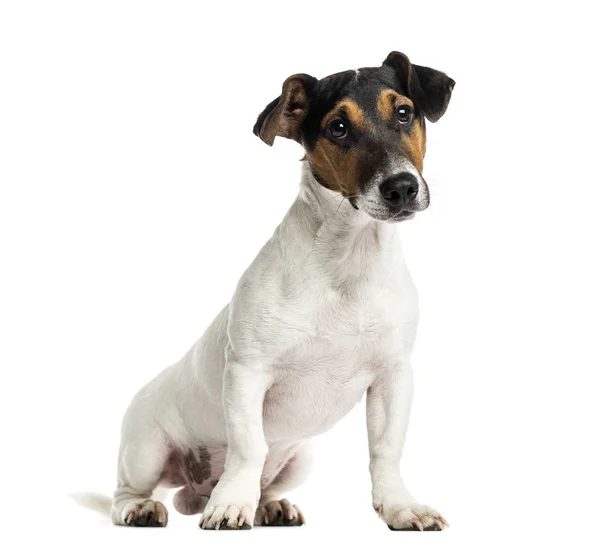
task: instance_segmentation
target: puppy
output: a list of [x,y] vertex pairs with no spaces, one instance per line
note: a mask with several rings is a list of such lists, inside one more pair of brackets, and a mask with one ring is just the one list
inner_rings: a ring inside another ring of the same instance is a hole
[[398,223],[429,207],[429,190],[421,174],[425,149],[425,119],[435,123],[446,111],[455,82],[442,72],[412,64],[404,54],[392,51],[381,66],[346,71],[320,79],[301,73],[286,79],[281,93],[259,116],[253,132],[270,146],[277,136],[293,139],[305,148],[299,194],[276,231],[241,278],[230,303],[218,314],[203,336],[180,361],[165,370],[136,394],[124,418],[118,466],[118,485],[111,505],[113,523],[132,526],[166,526],[168,510],[150,497],[157,486],[180,487],[174,498],[175,508],[183,514],[203,513],[200,526],[205,529],[245,529],[255,525],[301,525],[305,521],[299,509],[281,497],[306,479],[310,469],[310,439],[332,428],[367,392],[367,415],[373,507],[392,530],[441,530],[448,524],[437,511],[416,502],[405,486],[398,469],[411,405],[413,383],[410,359],[418,321],[417,294],[398,241]]

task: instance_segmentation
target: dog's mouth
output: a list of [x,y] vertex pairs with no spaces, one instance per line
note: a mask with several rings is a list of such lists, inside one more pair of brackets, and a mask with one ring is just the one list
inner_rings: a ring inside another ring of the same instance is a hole
[[390,222],[400,222],[413,219],[415,217],[416,211],[407,210],[403,210],[398,214],[389,219]]
[[376,217],[372,215],[376,220],[392,223],[396,223],[405,221],[413,219],[415,216],[417,211],[403,210],[399,212],[391,215],[384,215]]
[[357,208],[365,213],[371,218],[378,221],[392,223],[397,223],[413,219],[418,212],[421,212],[417,209],[412,209],[404,208],[396,211],[392,211],[385,209],[380,206],[374,206],[368,202]]

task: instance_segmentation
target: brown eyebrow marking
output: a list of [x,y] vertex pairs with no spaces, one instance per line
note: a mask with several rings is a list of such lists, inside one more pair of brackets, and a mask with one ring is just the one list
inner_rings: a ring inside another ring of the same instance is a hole
[[363,109],[352,99],[346,98],[338,102],[334,107],[323,119],[321,123],[323,128],[341,114],[345,115],[353,125],[360,128],[364,127],[365,121],[365,117]]
[[405,104],[414,109],[414,103],[407,97],[401,95],[392,89],[385,89],[379,92],[377,100],[377,111],[384,120],[390,120],[392,116],[395,107],[401,105]]

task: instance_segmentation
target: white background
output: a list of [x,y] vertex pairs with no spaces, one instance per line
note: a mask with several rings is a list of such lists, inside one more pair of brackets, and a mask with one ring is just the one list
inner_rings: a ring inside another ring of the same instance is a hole
[[[277,3],[127,2],[30,2],[23,0],[0,4],[0,172],[1,312],[2,546],[14,545],[7,554],[117,555],[228,554],[478,555],[598,554],[598,404],[599,228],[597,31],[589,2],[472,2],[282,2]],[[289,497],[301,506],[309,523],[303,528],[217,533],[198,530],[198,517],[182,517],[173,510],[166,530],[119,529],[100,516],[75,506],[66,493],[81,490],[112,493],[121,416],[135,391],[188,349],[232,294],[238,278],[285,213],[297,192],[301,147],[282,138],[270,149],[251,133],[256,116],[279,92],[283,79],[300,71],[322,77],[337,71],[381,63],[391,49],[405,52],[414,62],[446,71],[457,83],[446,117],[429,128],[425,176],[432,188],[432,208],[401,228],[407,258],[421,294],[422,322],[415,355],[416,395],[403,467],[408,486],[421,501],[440,509],[452,527],[443,533],[392,533],[371,509],[363,403],[318,442],[316,469],[308,482]]]

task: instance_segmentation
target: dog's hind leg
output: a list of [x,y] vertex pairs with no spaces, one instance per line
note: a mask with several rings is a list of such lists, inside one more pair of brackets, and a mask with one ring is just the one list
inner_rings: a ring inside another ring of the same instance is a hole
[[114,524],[120,525],[152,527],[157,526],[167,526],[168,514],[163,504],[151,499],[152,493],[157,486],[165,469],[171,450],[163,433],[158,427],[150,422],[142,423],[136,419],[137,424],[127,423],[134,417],[128,413],[125,418],[122,441],[119,455],[118,470],[118,486],[114,494],[111,512],[111,517]]
[[184,515],[192,515],[202,513],[210,497],[198,494],[191,486],[184,486],[174,495],[173,502],[174,506],[177,511]]
[[301,485],[307,478],[312,468],[312,452],[310,447],[306,442],[287,462],[271,482],[262,489],[259,505],[255,517],[254,525],[271,526],[302,526],[305,522],[304,516],[298,507],[282,497],[285,493]]

